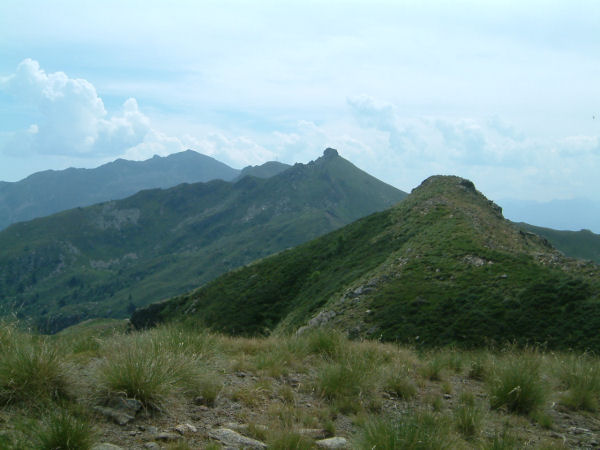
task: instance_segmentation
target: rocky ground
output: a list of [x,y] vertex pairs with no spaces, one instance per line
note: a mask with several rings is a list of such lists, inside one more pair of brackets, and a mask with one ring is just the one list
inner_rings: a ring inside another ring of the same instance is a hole
[[[600,361],[594,356],[511,348],[496,350],[461,351],[453,348],[422,350],[375,342],[348,341],[342,334],[315,330],[302,336],[259,339],[234,338],[169,327],[142,332],[102,335],[81,333],[49,339],[0,332],[0,400],[0,449],[47,448],[141,449],[252,448],[293,449],[326,448],[418,448],[498,449],[519,448],[553,449],[566,448],[587,449],[600,448]],[[62,410],[88,438],[89,447],[68,446],[72,430],[54,424],[53,419]],[[42,437],[55,433],[60,444],[41,445]],[[62,372],[51,375],[47,354]],[[505,395],[496,389],[503,379],[508,379]],[[33,359],[22,365],[24,354]],[[11,363],[20,371],[9,371]]]
[[[307,438],[304,444],[320,448],[354,448],[353,438],[359,430],[354,416],[333,412],[332,423],[325,428],[316,420],[311,423],[311,415],[319,416],[331,406],[304,385],[310,385],[310,378],[304,373],[294,373],[280,377],[266,377],[250,372],[238,371],[223,375],[224,388],[214,405],[208,406],[199,398],[168,414],[149,413],[141,409],[136,412],[124,408],[120,412],[132,415],[131,419],[120,423],[109,414],[98,414],[97,431],[98,449],[122,449],[215,448],[267,448],[266,439],[274,412],[281,414],[286,408],[287,400],[277,393],[289,388],[294,394],[293,407],[297,416],[303,416],[310,423],[300,424],[292,430]],[[482,448],[506,427],[519,438],[514,448],[570,448],[585,449],[600,448],[600,419],[597,415],[571,411],[551,401],[545,411],[551,419],[552,425],[546,428],[528,417],[507,415],[501,411],[486,411],[485,425],[476,438],[462,442],[455,441],[456,448]],[[459,392],[471,391],[485,404],[487,394],[483,384],[458,375],[453,375],[443,382],[427,382],[412,401],[404,401],[392,395],[384,394],[380,400],[381,414],[401,417],[412,410],[425,409],[449,416],[458,405]],[[250,392],[248,399],[237,398],[232,392]]]

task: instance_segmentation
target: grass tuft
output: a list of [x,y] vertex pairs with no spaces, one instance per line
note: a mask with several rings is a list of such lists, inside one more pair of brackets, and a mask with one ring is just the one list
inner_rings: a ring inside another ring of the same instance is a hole
[[474,439],[480,432],[483,419],[483,415],[481,410],[476,404],[474,396],[470,393],[463,393],[460,398],[460,403],[454,412],[454,420],[455,428],[467,439]]
[[394,420],[389,418],[375,417],[368,419],[362,428],[357,441],[357,448],[364,449],[393,450],[399,449],[416,450],[431,450],[452,448],[452,441],[446,421],[428,412],[417,412]]
[[318,328],[313,330],[312,330],[303,337],[306,342],[306,348],[308,353],[320,356],[325,359],[333,361],[336,361],[342,358],[345,354],[348,344],[348,340],[344,334],[336,330],[329,330]]
[[33,336],[20,332],[14,327],[10,327],[4,330],[0,339],[1,348],[0,357],[0,403],[8,404],[15,403],[37,403],[50,400],[56,400],[67,396],[69,368],[64,364],[57,351],[48,341],[40,339],[36,340]]
[[600,395],[600,365],[598,361],[589,356],[585,355],[573,355],[567,356],[565,360],[560,363],[559,378],[563,386],[567,390],[560,400],[561,404],[571,409],[578,410],[583,410],[594,412],[599,409]]
[[73,416],[63,411],[50,416],[45,426],[37,433],[38,448],[41,450],[86,450],[91,448],[94,440],[94,435],[91,427],[88,422]]
[[538,356],[535,352],[524,351],[520,354],[509,354],[498,362],[493,376],[488,384],[490,393],[490,406],[495,409],[504,407],[511,412],[521,414],[529,414],[537,410],[545,403],[547,396],[546,384],[540,373],[540,364]]
[[325,399],[332,400],[342,413],[356,412],[363,406],[370,406],[375,399],[375,392],[378,375],[376,371],[370,363],[370,359],[360,352],[350,352],[343,360],[324,364],[318,372],[316,381],[318,390]]
[[[130,336],[123,336],[108,341],[103,349],[104,358],[97,369],[97,395],[102,399],[107,400],[115,396],[123,396],[137,399],[149,408],[160,410],[168,406],[170,401],[187,394],[191,395],[198,394],[202,389],[203,374],[200,368],[198,358],[184,350],[179,353],[172,348],[172,341],[165,344],[150,333],[141,333]],[[216,389],[204,389],[203,395],[213,396]]]
[[309,438],[295,431],[286,429],[273,430],[268,434],[267,443],[269,449],[278,450],[306,450],[313,449],[314,447],[313,441]]

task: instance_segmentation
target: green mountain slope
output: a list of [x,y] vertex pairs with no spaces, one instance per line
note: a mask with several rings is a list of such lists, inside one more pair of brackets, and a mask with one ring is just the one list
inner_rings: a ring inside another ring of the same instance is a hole
[[138,328],[173,319],[197,322],[223,332],[250,335],[297,330],[302,327],[337,326],[347,330],[350,335],[431,345],[455,343],[466,346],[482,345],[491,341],[546,342],[549,346],[600,349],[600,286],[599,267],[594,263],[567,259],[538,236],[524,232],[502,217],[501,209],[476,190],[471,182],[457,177],[430,177],[399,204],[388,210],[369,216],[320,238],[224,275],[191,293],[140,309],[130,319]]
[[22,317],[33,318],[43,331],[53,332],[73,323],[92,317],[124,317],[136,307],[188,291],[225,272],[260,258],[296,245],[340,227],[372,212],[385,209],[403,199],[406,194],[370,176],[339,156],[335,150],[328,149],[322,157],[308,164],[298,164],[268,179],[245,177],[235,183],[220,181],[180,185],[167,190],[147,190],[126,199],[66,211],[47,217],[13,225],[0,233],[0,296],[5,312],[16,312]]
[[594,233],[588,230],[572,231],[568,231],[556,230],[548,228],[540,227],[524,223],[517,223],[516,225],[525,231],[534,233],[546,239],[555,247],[566,255],[572,257],[594,261],[596,263],[600,264],[600,235]]
[[24,221],[80,206],[85,206],[104,201],[125,198],[143,189],[171,187],[184,182],[190,183],[217,179],[232,180],[241,172],[214,159],[190,150],[163,157],[155,157],[145,161],[131,161],[119,159],[94,169],[78,169],[74,168],[58,171],[50,170],[36,173],[18,182],[0,182],[0,230],[13,223]]

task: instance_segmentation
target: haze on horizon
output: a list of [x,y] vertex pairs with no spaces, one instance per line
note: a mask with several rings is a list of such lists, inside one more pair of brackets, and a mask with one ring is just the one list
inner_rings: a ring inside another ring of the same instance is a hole
[[521,205],[525,214],[533,201],[559,205],[576,198],[587,216],[565,210],[565,228],[600,230],[600,33],[600,3],[593,1],[549,1],[369,2],[245,2],[77,1],[5,1],[0,4],[0,180],[16,181],[38,170],[95,166],[119,157],[138,160],[192,148],[237,168],[270,160],[292,163],[316,159],[326,146],[339,149],[341,155],[378,178],[407,192],[432,174],[453,174],[472,179],[480,190],[502,205]]

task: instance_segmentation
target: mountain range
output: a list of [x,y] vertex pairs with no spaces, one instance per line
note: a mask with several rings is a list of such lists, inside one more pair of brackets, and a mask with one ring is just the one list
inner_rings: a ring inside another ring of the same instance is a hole
[[246,175],[252,175],[258,177],[269,177],[290,166],[276,162],[270,162],[262,166],[248,167],[240,171],[210,157],[190,150],[163,157],[156,156],[145,161],[132,161],[119,159],[93,169],[71,168],[59,171],[49,170],[33,174],[19,182],[0,182],[0,230],[13,223],[29,220],[76,207],[86,206],[105,201],[125,198],[144,189],[159,188],[167,188],[183,183],[205,182],[215,179],[230,181]]
[[[383,210],[405,198],[405,193],[378,180],[357,168],[332,149],[326,149],[322,157],[307,164],[296,164],[290,167],[277,163],[243,169],[243,177],[234,182],[215,180],[205,183],[182,184],[168,189],[145,190],[127,198],[68,210],[50,216],[11,225],[0,233],[0,296],[5,313],[16,312],[19,317],[31,319],[43,332],[52,332],[90,317],[124,317],[135,308],[188,291],[227,271],[307,241],[376,211]],[[193,153],[185,152],[177,158],[197,158]],[[255,176],[273,175],[267,179]]]
[[592,262],[567,258],[537,234],[523,230],[504,218],[500,207],[484,197],[470,181],[453,176],[435,176],[426,180],[403,201],[389,209],[371,215],[314,240],[228,273],[189,293],[139,309],[132,315],[131,322],[139,328],[170,321],[184,322],[231,334],[254,335],[300,332],[310,328],[325,327],[343,328],[350,336],[404,342],[420,346],[453,344],[470,347],[508,342],[544,344],[551,348],[600,350],[600,267]]

